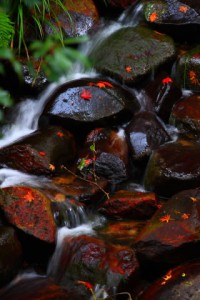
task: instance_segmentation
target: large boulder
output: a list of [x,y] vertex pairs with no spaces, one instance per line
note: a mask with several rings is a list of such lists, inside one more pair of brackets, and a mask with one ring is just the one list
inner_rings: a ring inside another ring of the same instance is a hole
[[160,265],[161,270],[163,265],[168,264],[178,264],[198,257],[200,248],[200,189],[193,189],[191,190],[186,190],[179,193],[170,198],[154,215],[139,234],[135,241],[135,246],[136,252],[141,263],[150,262]]
[[52,210],[51,209],[51,202],[49,198],[39,190],[30,187],[20,186],[14,186],[16,187],[11,187],[0,189],[0,206],[3,211],[8,222],[14,225],[25,232],[38,238],[41,240],[51,243],[55,243],[56,229],[57,229]]
[[200,144],[194,141],[184,140],[178,140],[178,141],[167,143],[163,145],[158,149],[154,151],[149,160],[144,178],[144,184],[146,189],[153,191],[159,195],[165,197],[169,197],[178,192],[185,189],[195,188],[200,186],[200,159],[199,154],[200,148]]
[[62,124],[70,130],[74,131],[80,135],[84,129],[92,129],[98,126],[108,126],[129,120],[135,112],[139,109],[139,105],[135,97],[130,93],[115,83],[96,78],[85,79],[77,80],[71,82],[65,83],[58,87],[50,97],[41,117],[41,121],[46,119],[57,124]]
[[155,71],[159,67],[175,58],[175,48],[173,40],[168,36],[141,26],[135,27],[128,27],[120,29],[113,33],[97,45],[92,52],[90,56],[94,62],[94,67],[100,72],[118,80],[128,85],[132,85],[142,79],[146,75],[151,73],[151,71]]
[[187,263],[170,270],[161,278],[157,280],[146,289],[144,293],[139,297],[139,300],[147,300],[151,299],[158,300],[167,300],[171,299],[176,300],[187,300],[189,295],[190,300],[198,300],[200,296],[199,279],[200,281],[200,263],[197,259],[197,261]]
[[49,174],[53,174],[59,169],[61,164],[68,164],[72,161],[75,156],[75,143],[72,134],[68,131],[60,127],[51,126],[34,132],[33,133],[18,140],[12,144],[0,149],[0,163],[9,167],[25,172],[39,175],[43,174],[47,175]]

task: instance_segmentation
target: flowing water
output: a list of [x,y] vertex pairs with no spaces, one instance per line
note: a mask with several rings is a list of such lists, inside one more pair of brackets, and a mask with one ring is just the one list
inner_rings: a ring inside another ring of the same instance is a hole
[[[38,121],[49,95],[61,84],[75,79],[79,79],[85,77],[94,77],[99,75],[92,70],[87,74],[77,62],[73,67],[73,72],[64,77],[62,77],[58,83],[51,84],[47,89],[37,100],[33,99],[27,99],[15,107],[13,115],[16,115],[11,124],[4,127],[3,130],[3,137],[0,141],[0,147],[3,147],[33,132],[38,129]],[[57,242],[55,252],[49,264],[48,271],[48,275],[56,279],[59,273],[59,267],[62,263],[60,260],[62,249],[63,240],[68,236],[87,235],[95,235],[95,228],[104,222],[103,218],[92,216],[88,217],[82,206],[76,209],[71,205],[63,205],[62,210],[64,221],[63,228],[58,229],[57,238]],[[104,26],[81,51],[87,55],[96,45],[100,43],[108,36],[115,31],[123,27],[134,26],[138,24],[139,19],[142,6],[140,4],[134,8],[130,8],[121,15],[118,20]],[[15,185],[27,185],[35,187],[42,187],[51,185],[49,179],[39,176],[30,175],[14,170],[6,168],[2,168],[0,171],[0,183],[2,188]],[[105,298],[107,295],[103,286],[97,285],[95,288],[95,292],[97,297]],[[16,278],[14,282],[15,284],[21,277],[29,275],[25,274]],[[122,129],[119,133],[122,137],[124,133]],[[35,276],[35,273],[30,273],[30,276]],[[54,217],[57,218],[56,212]]]

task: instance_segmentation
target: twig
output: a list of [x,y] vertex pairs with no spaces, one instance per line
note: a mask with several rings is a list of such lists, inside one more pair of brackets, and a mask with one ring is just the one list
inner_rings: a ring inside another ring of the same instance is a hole
[[105,195],[107,198],[108,199],[110,199],[109,193],[108,193],[99,185],[97,181],[92,181],[83,177],[80,176],[76,174],[72,171],[68,169],[68,168],[63,165],[62,164],[61,168],[66,170],[71,174],[75,176],[77,178],[84,181],[94,185],[98,187]]

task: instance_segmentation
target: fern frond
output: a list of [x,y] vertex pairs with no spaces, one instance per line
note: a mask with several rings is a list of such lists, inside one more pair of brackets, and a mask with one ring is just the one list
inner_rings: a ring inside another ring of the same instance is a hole
[[14,33],[14,26],[9,17],[4,11],[0,10],[0,47],[8,47],[12,37]]

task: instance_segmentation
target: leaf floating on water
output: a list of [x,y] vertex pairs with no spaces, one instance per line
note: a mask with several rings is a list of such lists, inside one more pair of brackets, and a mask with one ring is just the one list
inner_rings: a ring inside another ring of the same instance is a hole
[[85,100],[90,100],[92,97],[91,92],[85,89],[81,92],[80,97]]

